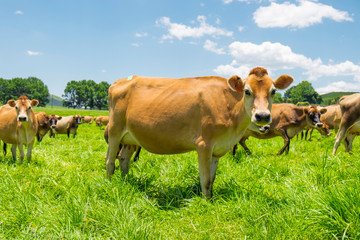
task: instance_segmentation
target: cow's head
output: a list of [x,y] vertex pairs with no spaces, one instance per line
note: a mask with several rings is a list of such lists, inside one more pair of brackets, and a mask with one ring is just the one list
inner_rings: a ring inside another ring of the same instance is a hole
[[81,115],[77,114],[78,115],[73,116],[74,121],[75,119],[76,124],[80,124],[83,122],[81,121],[82,119]]
[[40,142],[42,141],[42,139],[50,129],[50,116],[46,114],[37,114],[36,116],[38,124],[37,140]]
[[326,136],[331,136],[332,134],[332,133],[329,129],[329,127],[326,123],[322,122],[322,126],[323,127],[319,128],[318,129],[321,134],[321,135]]
[[325,108],[321,108],[315,105],[311,105],[310,107],[303,107],[306,115],[306,118],[308,126],[317,128],[321,128],[323,127],[323,123],[320,120],[320,115],[326,113],[327,109]]
[[24,122],[28,122],[31,117],[32,107],[36,107],[39,103],[37,99],[29,100],[25,95],[21,95],[17,101],[13,100],[9,100],[8,102],[9,106],[14,107],[16,111],[17,117],[17,121]]
[[283,75],[275,80],[268,76],[267,70],[260,67],[256,67],[250,71],[249,75],[243,80],[237,76],[233,76],[228,79],[228,85],[233,91],[242,92],[244,93],[243,98],[246,112],[251,118],[252,123],[261,126],[271,123],[271,117],[270,113],[273,99],[275,95],[277,89],[285,89],[293,82],[293,78],[288,75]]
[[50,127],[53,129],[57,128],[56,127],[56,125],[59,119],[60,121],[62,118],[63,117],[52,114],[50,117],[49,123],[50,121]]

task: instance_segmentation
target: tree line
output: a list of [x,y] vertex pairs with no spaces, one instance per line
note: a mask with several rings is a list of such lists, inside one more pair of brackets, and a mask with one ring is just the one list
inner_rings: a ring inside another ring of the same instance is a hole
[[68,82],[66,87],[64,91],[63,99],[63,105],[66,107],[92,109],[95,107],[99,109],[99,110],[108,108],[108,91],[110,84],[104,81],[103,81],[98,84],[92,80],[85,80],[77,81],[71,80],[73,81]]
[[22,95],[26,95],[30,99],[37,99],[39,102],[39,106],[45,106],[49,101],[49,94],[48,87],[39,79],[35,77],[30,77],[26,78],[18,78],[6,79],[0,78],[0,100],[1,104],[6,104],[8,100],[13,99],[18,99]]

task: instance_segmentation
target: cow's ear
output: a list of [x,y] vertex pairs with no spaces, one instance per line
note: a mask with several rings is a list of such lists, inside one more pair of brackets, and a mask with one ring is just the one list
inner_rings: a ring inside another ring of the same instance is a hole
[[289,75],[281,75],[280,77],[275,80],[274,85],[277,89],[285,89],[292,83],[294,79]]
[[234,91],[238,92],[242,92],[244,87],[244,84],[242,80],[239,76],[235,75],[231,77],[227,80],[227,81],[229,88]]
[[8,103],[11,107],[15,107],[16,103],[14,102],[16,101],[12,99],[8,101]]
[[31,106],[34,107],[36,107],[39,103],[39,101],[35,99],[34,98],[31,102]]
[[62,118],[61,116],[56,118],[59,120],[63,119]]
[[80,117],[83,119],[84,119],[84,116]]
[[327,109],[326,108],[322,108],[320,111],[321,114],[325,114],[327,111]]

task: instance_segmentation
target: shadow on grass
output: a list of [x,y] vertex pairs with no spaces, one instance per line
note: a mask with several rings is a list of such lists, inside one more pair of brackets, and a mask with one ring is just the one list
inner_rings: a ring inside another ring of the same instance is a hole
[[128,182],[134,187],[136,187],[139,191],[144,192],[149,199],[155,200],[160,210],[172,210],[182,208],[188,200],[201,195],[201,189],[200,184],[198,179],[194,180],[196,184],[189,186],[182,186],[178,184],[170,186],[159,184],[156,180],[156,176],[152,175],[143,175],[139,177],[130,174],[126,176]]

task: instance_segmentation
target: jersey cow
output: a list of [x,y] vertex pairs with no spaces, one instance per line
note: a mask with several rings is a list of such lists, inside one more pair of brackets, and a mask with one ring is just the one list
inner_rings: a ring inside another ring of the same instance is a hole
[[[320,121],[320,115],[326,112],[326,108],[319,109],[317,106],[313,105],[309,107],[303,107],[288,103],[282,103],[280,104],[273,104],[272,112],[271,113],[272,121],[270,125],[266,127],[260,127],[255,124],[251,124],[248,129],[242,137],[240,141],[240,144],[245,150],[248,154],[252,154],[244,142],[251,136],[260,139],[267,139],[272,138],[278,136],[282,136],[284,140],[284,145],[281,150],[276,154],[281,155],[284,151],[289,152],[290,143],[290,139],[302,132],[305,127],[312,128],[321,128],[324,126]],[[234,154],[237,146],[234,146],[233,153]]]
[[73,134],[74,139],[77,131],[77,129],[79,124],[81,124],[81,116],[79,115],[70,116],[64,117],[60,117],[53,115],[51,117],[51,128],[50,137],[55,137],[55,134],[67,134],[68,137],[70,137],[70,134]]
[[82,118],[82,123],[87,123],[92,124],[93,120],[93,117],[89,116],[84,116],[80,117]]
[[100,127],[101,130],[102,126],[106,126],[108,124],[109,120],[109,116],[98,116],[94,118],[94,120],[96,123],[96,125]]
[[39,112],[35,113],[35,114],[38,124],[38,130],[36,135],[39,142],[41,142],[43,138],[50,129],[50,116],[44,112]]
[[351,94],[353,95],[344,96],[339,100],[342,116],[340,124],[339,131],[336,136],[336,138],[333,150],[333,154],[334,156],[341,141],[341,140],[345,139],[344,140],[346,152],[352,151],[352,144],[355,136],[360,134],[360,94]]
[[106,166],[107,170],[107,176],[110,180],[115,170],[115,159],[119,151],[120,143],[123,146],[119,154],[120,167],[123,173],[127,174],[129,167],[129,160],[139,145],[150,152],[157,154],[177,154],[195,150],[198,154],[200,181],[202,192],[204,197],[210,198],[219,158],[228,152],[240,138],[251,122],[257,125],[265,125],[271,122],[270,114],[273,98],[277,89],[285,89],[292,83],[293,79],[290,75],[282,75],[274,81],[264,68],[257,67],[250,71],[249,75],[243,80],[237,76],[233,76],[228,79],[220,77],[200,77],[176,79],[134,76],[117,80],[109,89],[108,95],[110,112],[108,131],[108,149]]
[[23,145],[27,146],[27,159],[30,163],[31,159],[32,149],[34,144],[35,138],[38,128],[38,123],[36,119],[35,114],[32,108],[33,107],[37,106],[39,102],[36,99],[30,100],[25,96],[21,95],[17,101],[13,100],[9,100],[7,105],[2,106],[0,109],[0,138],[4,143],[8,144],[12,144],[11,152],[12,151],[13,160],[16,161],[16,148],[18,148],[20,153],[20,163],[22,163],[25,156],[23,148]]

